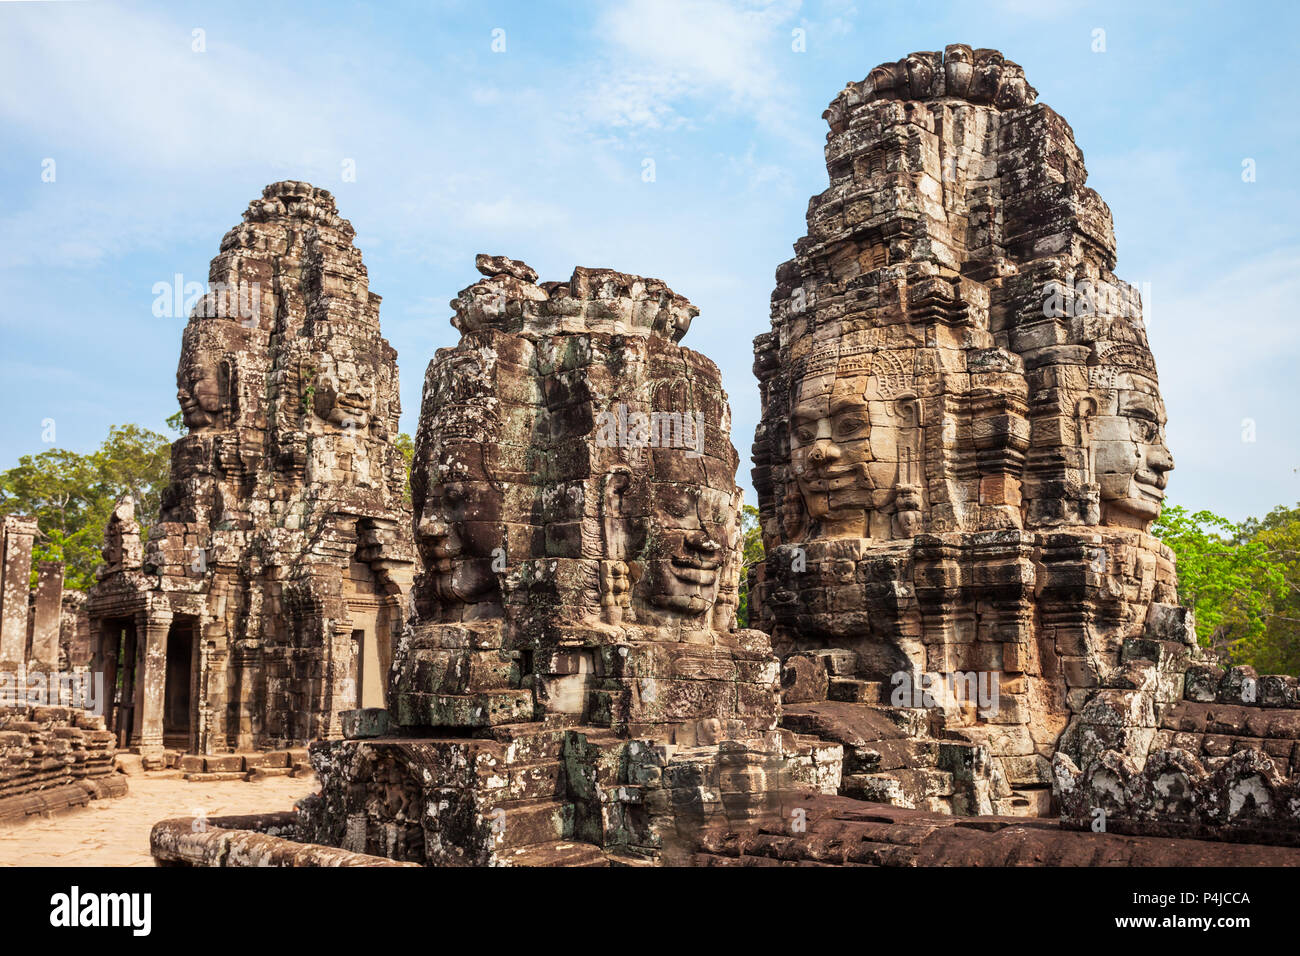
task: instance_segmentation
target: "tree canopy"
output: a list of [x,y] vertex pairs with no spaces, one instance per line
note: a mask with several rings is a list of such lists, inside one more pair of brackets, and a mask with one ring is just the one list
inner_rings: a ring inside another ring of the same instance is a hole
[[765,553],[761,532],[760,518],[758,509],[751,505],[743,505],[741,517],[742,546],[743,550],[737,609],[737,624],[741,627],[750,627],[750,606],[749,571],[764,559]]
[[1262,519],[1249,519],[1238,526],[1207,510],[1191,512],[1181,506],[1167,505],[1152,531],[1173,549],[1177,558],[1180,601],[1194,610],[1199,642],[1220,652],[1233,664],[1251,664],[1264,673],[1300,673],[1300,537],[1300,508],[1277,507]]
[[65,586],[76,589],[90,588],[100,562],[105,527],[117,500],[126,492],[134,496],[143,535],[159,516],[162,492],[168,484],[170,469],[170,439],[159,433],[131,424],[110,427],[109,434],[98,449],[85,455],[59,448],[21,457],[16,466],[0,473],[0,514],[23,514],[37,517],[39,532],[33,548],[33,578],[38,561],[56,560],[65,562]]

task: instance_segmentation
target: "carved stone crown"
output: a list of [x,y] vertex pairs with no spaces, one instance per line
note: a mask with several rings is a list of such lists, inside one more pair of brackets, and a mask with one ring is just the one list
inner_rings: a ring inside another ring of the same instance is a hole
[[935,51],[915,52],[900,60],[881,64],[873,69],[863,81],[851,84],[835,98],[824,115],[834,132],[843,129],[856,109],[868,103],[892,100],[918,101],[947,98],[958,98],[980,104],[991,104],[1000,109],[1014,109],[1033,104],[1038,92],[1026,82],[1023,69],[996,50],[983,48],[974,49],[964,44],[949,44],[942,53]]

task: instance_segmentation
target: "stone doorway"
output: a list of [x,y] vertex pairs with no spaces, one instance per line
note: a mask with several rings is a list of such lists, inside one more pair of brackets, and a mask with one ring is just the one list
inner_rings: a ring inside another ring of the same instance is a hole
[[357,629],[352,631],[352,640],[354,644],[357,664],[357,706],[363,708],[381,708],[385,706],[385,692],[386,672],[381,661],[378,643],[373,633],[363,629]]
[[196,625],[193,619],[178,617],[172,624],[168,635],[163,714],[164,746],[170,749],[193,750],[194,734],[197,700],[195,692],[196,660],[197,656]]
[[133,617],[104,620],[100,637],[99,666],[103,669],[106,692],[105,713],[106,726],[115,734],[117,748],[128,748],[134,727],[135,695],[138,656],[137,651],[137,630]]

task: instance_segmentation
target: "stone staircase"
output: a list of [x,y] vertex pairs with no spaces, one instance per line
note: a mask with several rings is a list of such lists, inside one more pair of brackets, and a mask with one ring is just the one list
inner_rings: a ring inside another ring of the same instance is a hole
[[539,721],[497,724],[464,736],[393,737],[383,721],[349,721],[354,738],[312,744],[313,761],[323,782],[321,793],[304,808],[306,838],[356,852],[436,866],[644,866],[690,860],[701,828],[761,825],[802,804],[806,791],[834,792],[839,783],[842,747],[784,729],[745,740],[724,739],[709,745],[683,746],[624,738],[609,728],[580,724],[570,715]]
[[842,779],[838,792],[844,796],[906,808],[961,815],[1047,816],[1052,811],[1050,777],[1046,761],[1031,754],[1018,757],[995,757],[997,739],[1004,725],[970,724],[958,709],[944,706],[894,707],[894,687],[886,682],[857,678],[856,654],[839,648],[791,654],[783,663],[783,728],[843,745]]
[[986,748],[977,743],[932,735],[931,712],[924,709],[895,707],[869,700],[879,694],[879,686],[863,681],[852,681],[855,700],[836,699],[786,705],[781,726],[798,733],[834,742],[843,746],[843,769],[839,792],[844,796],[901,807],[962,815],[979,815],[994,813],[1002,800],[1014,797],[999,776]]
[[499,866],[608,866],[600,846],[574,839],[576,808],[569,792],[568,775],[562,758],[568,726],[540,722],[498,725],[489,732],[490,738],[503,744],[499,766],[489,766],[479,780],[483,786],[477,801],[490,835],[489,864]]

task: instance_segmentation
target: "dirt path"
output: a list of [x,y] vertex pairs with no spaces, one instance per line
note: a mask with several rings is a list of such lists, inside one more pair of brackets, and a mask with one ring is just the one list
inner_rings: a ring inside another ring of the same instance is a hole
[[178,771],[130,776],[128,793],[121,798],[90,801],[89,806],[45,819],[36,819],[14,826],[0,827],[0,866],[153,866],[148,840],[153,823],[172,816],[219,815],[290,810],[296,800],[317,789],[315,778],[274,777],[258,782],[230,781],[199,783],[184,781]]

